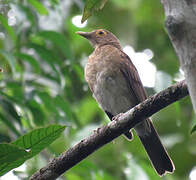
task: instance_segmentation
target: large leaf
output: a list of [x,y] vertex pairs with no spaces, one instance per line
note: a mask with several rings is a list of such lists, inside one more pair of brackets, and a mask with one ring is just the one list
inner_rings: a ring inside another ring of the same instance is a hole
[[44,128],[39,128],[32,131],[18,138],[16,141],[12,142],[12,144],[14,144],[29,151],[31,157],[35,155],[41,151],[55,140],[59,137],[64,130],[65,128],[65,126],[57,125],[58,124],[54,124]]
[[0,144],[0,176],[1,176],[6,173],[12,169],[17,167],[24,163],[25,159],[25,156],[29,155],[28,154],[28,153],[25,149],[15,146],[17,145],[9,144]]
[[48,146],[59,137],[66,127],[64,126],[54,124],[47,127],[43,128],[36,129],[20,137],[15,141],[10,144],[0,144],[0,176],[6,173],[12,169],[17,167],[24,163],[26,160],[31,158]]
[[82,23],[90,17],[93,13],[95,11],[101,10],[104,6],[107,1],[108,0],[87,0],[87,1],[84,8],[82,19],[81,21]]
[[44,5],[37,0],[28,0],[29,4],[31,4],[37,11],[38,12],[42,15],[48,15],[48,11],[44,6]]
[[17,38],[12,27],[8,25],[8,21],[5,17],[0,14],[0,23],[5,29],[8,33],[11,39],[12,39],[15,45]]

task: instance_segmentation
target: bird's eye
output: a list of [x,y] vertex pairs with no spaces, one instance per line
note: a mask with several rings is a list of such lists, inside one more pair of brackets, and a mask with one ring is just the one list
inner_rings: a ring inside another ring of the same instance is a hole
[[101,35],[105,33],[103,31],[99,31],[98,34]]
[[102,36],[107,34],[106,31],[102,30],[98,30],[97,32],[96,30],[96,34],[99,36]]

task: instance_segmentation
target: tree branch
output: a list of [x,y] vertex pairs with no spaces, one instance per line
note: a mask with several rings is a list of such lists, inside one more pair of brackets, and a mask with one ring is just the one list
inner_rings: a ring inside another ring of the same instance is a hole
[[69,169],[84,159],[91,154],[96,150],[106,144],[110,142],[114,139],[133,127],[144,119],[152,115],[170,104],[188,95],[188,90],[185,81],[182,81],[150,97],[146,100],[128,111],[120,116],[114,121],[110,122],[108,125],[101,127],[94,131],[92,135],[82,140],[76,145],[60,155],[59,157],[55,158],[47,165],[34,174],[29,180],[54,180]]
[[176,53],[179,58],[182,70],[184,71],[187,84],[190,92],[190,96],[193,104],[194,110],[196,113],[196,78],[195,74],[196,70],[196,19],[196,1],[194,0],[161,0],[162,3],[164,8],[166,18],[165,25],[168,31],[169,36],[173,46],[174,46]]

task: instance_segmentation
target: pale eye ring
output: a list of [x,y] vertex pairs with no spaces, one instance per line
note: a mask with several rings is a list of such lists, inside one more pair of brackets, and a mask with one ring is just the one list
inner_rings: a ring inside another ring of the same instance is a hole
[[103,31],[99,31],[98,34],[101,35],[105,33]]

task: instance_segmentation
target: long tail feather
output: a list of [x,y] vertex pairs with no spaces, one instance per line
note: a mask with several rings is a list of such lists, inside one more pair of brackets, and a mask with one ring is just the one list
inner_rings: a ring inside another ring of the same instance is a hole
[[154,127],[153,126],[152,122],[150,122],[151,129],[151,133],[148,135],[141,137],[143,136],[139,136],[140,139],[145,148],[146,151],[155,169],[160,176],[164,175],[167,171],[168,172],[172,173],[175,169],[174,165],[167,152],[163,146],[157,133]]

